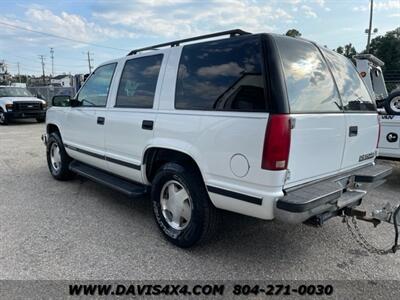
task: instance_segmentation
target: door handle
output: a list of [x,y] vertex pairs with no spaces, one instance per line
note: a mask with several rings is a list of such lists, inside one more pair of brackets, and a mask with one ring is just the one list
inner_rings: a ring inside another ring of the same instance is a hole
[[102,125],[104,125],[105,121],[105,118],[103,117],[97,117],[97,124]]
[[153,130],[153,128],[154,122],[151,120],[143,120],[142,125],[142,129],[147,130]]
[[358,132],[358,126],[350,126],[349,129],[349,137],[357,136]]

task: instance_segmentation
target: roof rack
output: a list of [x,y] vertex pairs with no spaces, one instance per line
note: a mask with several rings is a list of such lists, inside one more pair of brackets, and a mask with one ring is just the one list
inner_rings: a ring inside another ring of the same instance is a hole
[[161,47],[171,46],[172,47],[178,46],[182,43],[199,40],[211,38],[220,36],[229,35],[231,37],[250,34],[249,32],[244,31],[240,29],[233,29],[235,30],[231,30],[214,33],[190,38],[164,43],[151,46],[133,50],[129,52],[128,56],[136,54],[143,51],[150,50],[154,50]]

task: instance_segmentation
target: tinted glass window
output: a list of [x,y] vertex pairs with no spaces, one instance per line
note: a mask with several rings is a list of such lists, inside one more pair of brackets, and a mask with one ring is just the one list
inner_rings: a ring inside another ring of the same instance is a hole
[[76,99],[81,102],[81,106],[105,106],[107,102],[107,99],[112,79],[116,65],[116,62],[111,64],[105,65],[98,68],[94,71],[80,91]]
[[176,98],[175,107],[179,109],[204,110],[225,110],[248,111],[266,111],[267,109],[264,94],[264,82],[262,74],[261,47],[259,38],[255,37],[247,38],[234,38],[223,40],[185,46],[182,52],[179,68],[176,89]]
[[288,94],[291,112],[295,113],[310,112],[336,112],[341,111],[341,102],[331,74],[321,54],[316,46],[308,42],[290,38],[280,37],[276,39],[282,60],[286,81],[287,90]]
[[376,109],[373,101],[368,91],[357,72],[354,66],[350,60],[343,56],[327,49],[323,49],[323,52],[326,58],[334,76],[343,102],[344,109],[348,111],[375,111]]
[[126,62],[122,74],[118,90],[116,102],[116,106],[121,107],[144,108],[152,108],[154,99],[155,92],[163,55],[161,53],[160,55],[148,56],[130,60]]

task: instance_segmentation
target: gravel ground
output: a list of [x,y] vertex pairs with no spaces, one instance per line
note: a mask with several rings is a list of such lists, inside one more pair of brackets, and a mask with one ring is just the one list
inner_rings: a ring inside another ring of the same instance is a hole
[[[367,253],[351,237],[341,219],[337,218],[331,220],[321,228],[315,228],[304,225],[295,226],[281,223],[264,221],[229,213],[223,213],[223,221],[215,238],[211,243],[188,250],[179,249],[166,242],[159,232],[153,219],[149,199],[131,200],[100,185],[81,179],[65,182],[57,182],[50,176],[45,159],[45,149],[40,139],[45,125],[24,121],[0,127],[0,279],[130,279],[134,280],[157,279],[199,279],[203,280],[278,279],[336,279],[340,280],[347,279],[400,279],[400,254],[381,256]],[[384,185],[369,193],[364,200],[368,207],[378,206],[386,201],[400,202],[400,163],[391,163],[396,169]],[[360,228],[375,243],[388,246],[393,240],[393,228],[387,224],[374,229],[371,224],[362,223]]]

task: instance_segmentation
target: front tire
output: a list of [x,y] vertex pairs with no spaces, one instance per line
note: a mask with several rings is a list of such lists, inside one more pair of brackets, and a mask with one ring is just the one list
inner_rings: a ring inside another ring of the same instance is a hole
[[50,133],[47,144],[47,161],[50,172],[53,177],[58,180],[66,180],[70,179],[75,175],[69,169],[69,165],[72,160],[68,155],[65,150],[64,146],[60,137],[58,133]]
[[210,200],[201,176],[197,170],[187,165],[182,165],[175,163],[167,163],[158,171],[152,183],[151,197],[153,206],[153,210],[156,222],[166,239],[175,245],[183,248],[187,248],[211,238],[215,231],[218,221],[217,210],[213,205]]
[[394,93],[393,91],[385,101],[384,104],[385,109],[388,114],[395,115],[400,115],[400,91],[395,91]]
[[8,120],[6,115],[3,109],[1,107],[0,109],[0,125],[6,125],[8,124]]

